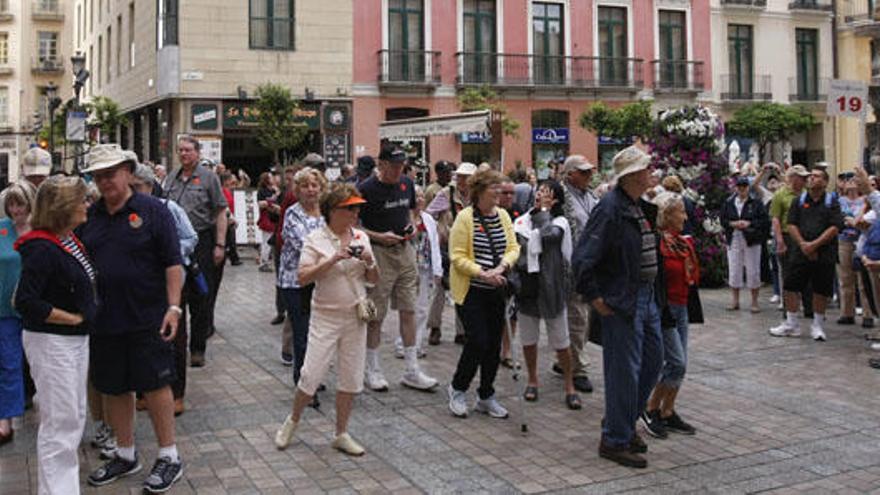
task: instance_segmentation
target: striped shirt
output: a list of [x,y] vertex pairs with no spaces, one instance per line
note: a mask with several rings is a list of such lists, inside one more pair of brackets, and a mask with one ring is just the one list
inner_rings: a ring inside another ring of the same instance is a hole
[[638,222],[640,229],[642,242],[641,245],[640,268],[640,281],[649,283],[653,282],[657,275],[658,271],[657,240],[656,235],[640,207],[636,205],[631,205],[632,211]]
[[78,244],[74,241],[72,236],[69,236],[61,241],[62,246],[72,254],[81,265],[91,281],[94,282],[96,277],[95,269],[85,254],[80,248]]
[[[500,264],[501,258],[506,250],[506,237],[502,223],[498,214],[481,217],[475,210],[474,221],[473,243],[474,261],[485,270],[491,270]],[[471,286],[482,288],[494,289],[496,288],[474,277],[471,280]],[[493,253],[493,247],[497,260]]]

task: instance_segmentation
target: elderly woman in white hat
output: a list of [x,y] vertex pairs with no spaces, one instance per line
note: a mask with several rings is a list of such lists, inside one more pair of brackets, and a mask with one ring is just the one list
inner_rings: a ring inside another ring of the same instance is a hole
[[657,207],[641,198],[650,185],[650,156],[638,148],[631,146],[618,153],[612,161],[615,172],[616,187],[602,198],[594,209],[575,250],[573,259],[576,289],[600,316],[602,332],[604,376],[606,389],[605,402],[605,417],[599,451],[600,456],[625,466],[643,468],[648,464],[642,455],[648,447],[635,431],[636,421],[657,381],[663,357],[659,309],[665,295],[658,246],[659,239],[655,224]]

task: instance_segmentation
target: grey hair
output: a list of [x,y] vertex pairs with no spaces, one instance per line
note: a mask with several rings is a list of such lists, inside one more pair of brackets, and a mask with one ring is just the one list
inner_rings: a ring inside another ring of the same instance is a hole
[[138,164],[135,169],[133,176],[147,184],[152,184],[155,180],[155,175],[153,171],[147,166],[143,164]]
[[683,196],[680,194],[668,191],[664,191],[656,196],[652,202],[658,207],[657,226],[658,228],[662,228],[666,227],[667,218],[670,211],[674,208],[680,207],[684,209],[684,203]]

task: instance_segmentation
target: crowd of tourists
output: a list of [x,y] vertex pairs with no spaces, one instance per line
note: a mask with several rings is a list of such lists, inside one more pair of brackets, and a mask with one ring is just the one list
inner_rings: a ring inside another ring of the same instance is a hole
[[[263,173],[257,179],[258,270],[274,273],[275,313],[272,323],[283,325],[279,346],[280,361],[291,368],[295,387],[291,409],[274,436],[279,450],[293,443],[307,406],[317,407],[333,366],[336,424],[332,447],[353,456],[367,451],[347,430],[356,395],[366,388],[375,393],[390,393],[381,351],[383,323],[390,310],[398,312],[393,354],[402,361],[401,386],[424,392],[443,390],[451,416],[465,419],[472,411],[503,420],[511,415],[494,387],[499,368],[526,368],[520,400],[536,402],[554,394],[567,409],[577,412],[593,389],[586,343],[601,344],[605,409],[598,455],[628,467],[646,467],[648,446],[636,427],[659,439],[697,431],[677,413],[676,400],[687,370],[689,325],[704,320],[699,298],[700,260],[693,237],[696,199],[677,177],[652,170],[650,155],[633,145],[616,154],[605,174],[581,154],[565,158],[540,179],[532,170],[503,174],[487,164],[436,162],[428,185],[418,185],[407,153],[385,145],[375,159],[365,155],[332,181],[322,158],[312,152],[296,165]],[[92,146],[82,176],[51,175],[51,155],[35,147],[22,160],[22,178],[2,191],[0,229],[0,445],[14,441],[13,421],[36,399],[39,423],[37,450],[40,493],[77,493],[80,485],[78,451],[89,416],[94,423],[92,444],[106,463],[87,476],[89,485],[103,486],[143,470],[134,435],[135,409],[147,409],[160,449],[143,486],[150,493],[166,492],[183,474],[183,462],[175,444],[175,416],[185,413],[186,369],[206,366],[208,340],[217,331],[214,314],[226,262],[242,264],[236,235],[232,188],[250,186],[250,178],[201,158],[199,140],[184,136],[178,143],[177,168],[141,164],[136,154],[111,144]],[[880,279],[880,194],[864,169],[840,175],[832,192],[826,167],[770,164],[733,174],[720,218],[727,247],[730,312],[739,310],[741,289],[748,289],[750,312],[761,312],[760,286],[772,281],[773,303],[785,307],[783,323],[768,330],[772,336],[798,337],[800,302],[814,341],[826,341],[826,308],[836,301],[841,305],[837,324],[873,327]],[[452,376],[431,377],[421,365],[429,350],[445,339],[462,346]],[[547,363],[562,385],[540,384],[538,350],[542,329],[555,362]],[[453,308],[448,329],[442,323],[450,301]],[[479,373],[475,398],[468,391]]]

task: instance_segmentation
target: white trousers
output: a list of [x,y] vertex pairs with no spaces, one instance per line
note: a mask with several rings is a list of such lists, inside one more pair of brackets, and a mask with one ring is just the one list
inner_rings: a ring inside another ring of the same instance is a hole
[[87,414],[87,374],[89,358],[89,340],[87,336],[64,336],[27,331],[23,332],[23,344],[38,394],[39,425],[37,439],[38,471],[38,494],[78,495],[80,491],[79,466],[77,450],[81,441]]
[[[432,272],[428,270],[426,271],[420,271],[415,313],[416,337],[416,347],[421,349],[425,344],[432,301],[435,293],[435,289]],[[397,349],[403,349],[403,343],[402,339],[399,335],[394,342]]]
[[261,235],[260,252],[260,265],[269,265],[271,259],[272,251],[272,245],[269,241],[273,234],[273,232],[267,232],[259,229]]
[[745,268],[745,286],[749,289],[756,289],[761,286],[760,273],[761,244],[756,244],[752,246],[748,246],[742,233],[734,233],[732,241],[727,251],[729,271],[728,282],[731,288],[740,289],[744,288],[743,273]]

